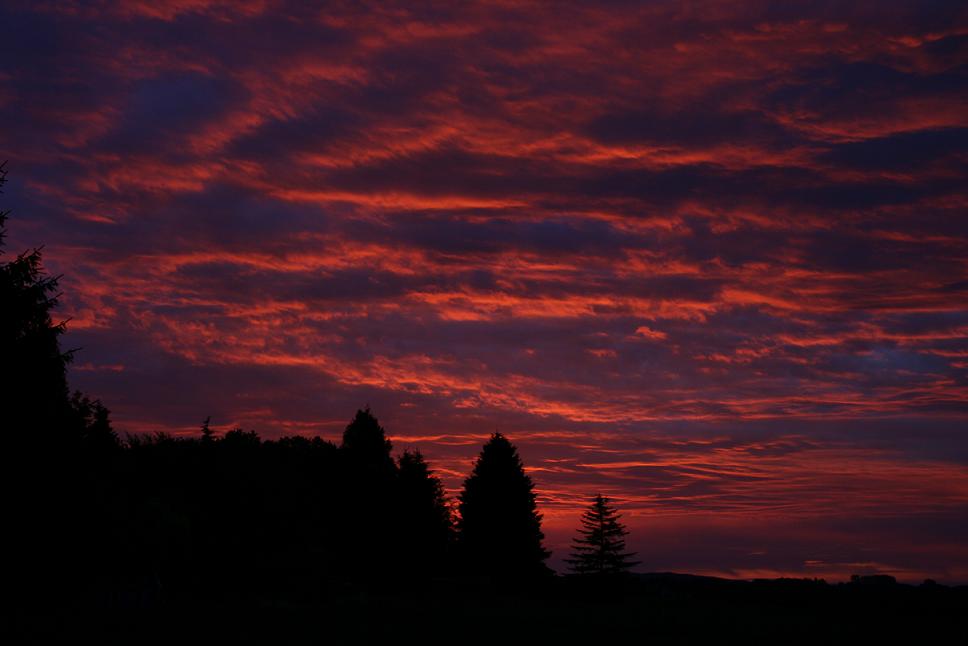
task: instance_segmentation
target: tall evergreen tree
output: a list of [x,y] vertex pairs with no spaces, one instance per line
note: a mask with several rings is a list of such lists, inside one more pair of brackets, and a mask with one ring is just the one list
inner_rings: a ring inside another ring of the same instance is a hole
[[344,432],[340,453],[344,470],[341,480],[340,504],[342,508],[342,526],[346,528],[338,538],[343,557],[336,565],[371,578],[382,578],[394,565],[387,549],[386,538],[391,535],[396,525],[397,511],[394,504],[394,492],[398,469],[391,455],[392,445],[383,428],[368,407],[358,411]]
[[[40,249],[34,248],[0,264],[0,353],[6,378],[0,392],[0,412],[6,429],[17,432],[16,440],[45,440],[65,433],[72,415],[65,371],[73,353],[61,351],[59,340],[65,329],[64,323],[53,323],[51,313],[58,300],[58,277],[46,275],[42,269]],[[6,237],[5,224],[10,211],[0,211],[0,254]],[[5,164],[0,166],[0,188],[6,183]]]
[[[0,385],[0,428],[4,433],[5,451],[0,452],[0,489],[8,493],[3,502],[8,553],[18,555],[7,570],[5,590],[16,592],[16,603],[49,602],[50,591],[43,588],[56,578],[65,590],[95,573],[110,557],[107,522],[116,489],[111,481],[113,454],[120,446],[110,424],[107,408],[79,394],[69,395],[66,370],[73,353],[61,351],[60,340],[66,324],[54,322],[52,314],[58,300],[58,277],[45,274],[39,248],[28,250],[9,260],[3,256],[8,210],[0,214],[0,363],[5,377]],[[6,182],[6,168],[0,163],[0,190]]]
[[639,562],[631,560],[635,554],[625,551],[625,537],[629,533],[620,520],[621,516],[610,504],[609,499],[598,493],[589,508],[581,516],[581,527],[578,531],[578,536],[573,541],[573,556],[566,560],[574,573],[582,575],[617,575],[626,573]]
[[526,473],[515,446],[499,433],[495,433],[484,446],[469,477],[465,481],[459,500],[459,544],[466,567],[472,571],[503,577],[531,576],[551,572],[543,562],[551,555],[542,545],[541,516],[538,512],[531,478]]
[[[61,351],[60,341],[66,322],[54,323],[52,314],[59,301],[59,277],[49,275],[43,270],[41,249],[34,248],[0,264],[0,349],[5,379],[0,392],[0,418],[8,438],[24,447],[50,448],[53,442],[71,451],[81,445],[109,450],[117,449],[118,439],[110,426],[108,410],[97,400],[92,400],[77,392],[71,395],[68,387],[67,368],[73,357],[73,351]],[[0,260],[3,255],[9,211],[0,211]],[[6,181],[7,171],[4,163],[0,165],[0,194]]]

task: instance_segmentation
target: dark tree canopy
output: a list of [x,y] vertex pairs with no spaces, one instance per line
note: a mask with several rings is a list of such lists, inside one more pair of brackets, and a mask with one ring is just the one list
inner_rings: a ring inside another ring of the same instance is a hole
[[620,520],[620,514],[612,507],[608,498],[597,494],[589,508],[581,516],[581,527],[578,531],[578,535],[573,541],[573,556],[566,560],[575,574],[584,575],[617,575],[629,572],[638,562],[631,560],[635,553],[625,552],[625,537],[629,534]]
[[397,466],[391,455],[392,446],[383,428],[367,406],[357,411],[353,419],[345,429],[340,450],[342,457],[342,479],[346,492],[342,499],[339,514],[346,524],[338,539],[338,551],[344,555],[339,564],[351,571],[359,572],[369,579],[381,577],[395,566],[392,551],[388,550],[384,540],[397,526],[398,510],[395,504],[394,495],[397,476]]
[[[93,442],[105,446],[117,446],[118,440],[110,424],[108,411],[99,400],[93,400],[77,392],[70,394],[67,378],[67,368],[73,356],[74,351],[61,351],[60,338],[65,330],[66,321],[55,323],[52,314],[58,303],[58,277],[45,274],[40,247],[28,250],[9,260],[3,258],[7,219],[11,211],[0,211],[0,336],[0,356],[3,362],[4,384],[0,391],[0,417],[9,437],[19,443],[39,446],[58,441],[64,447]],[[0,164],[0,191],[7,180],[5,164]]]
[[94,400],[76,390],[71,396],[70,405],[75,431],[79,436],[82,443],[95,451],[108,451],[120,448],[120,443],[117,435],[112,427],[108,409],[98,400]]
[[[8,554],[16,555],[7,569],[4,594],[16,593],[17,602],[44,598],[44,582],[55,575],[69,585],[92,577],[111,551],[110,473],[121,446],[111,426],[108,411],[101,403],[76,392],[70,395],[66,372],[73,352],[63,352],[59,341],[66,325],[55,322],[52,314],[58,299],[58,277],[45,274],[39,247],[10,258],[0,256],[0,358],[4,378],[0,387],[0,428],[3,432],[6,450],[0,453],[0,468],[4,491],[17,493],[4,501],[4,522]],[[8,210],[0,213],[0,254],[3,250]],[[6,181],[6,169],[0,164],[0,188]]]
[[[5,386],[0,390],[2,413],[8,429],[19,431],[30,429],[34,435],[41,433],[62,432],[70,415],[70,401],[65,369],[71,358],[71,352],[61,352],[59,340],[64,331],[64,323],[53,323],[51,312],[57,306],[58,278],[43,273],[40,249],[32,249],[0,264],[0,355],[3,359]],[[6,233],[5,225],[10,211],[0,211],[0,254],[2,254]],[[0,189],[6,181],[6,168],[0,164]]]
[[551,554],[542,546],[541,516],[537,511],[532,479],[526,474],[516,448],[501,433],[495,433],[484,446],[469,477],[465,481],[459,504],[459,543],[465,562],[471,569],[496,576],[527,576],[549,572],[544,562]]
[[343,434],[341,449],[349,456],[351,460],[364,469],[385,472],[394,472],[395,466],[391,456],[392,444],[387,438],[383,428],[368,406],[357,411],[354,418],[346,428]]
[[439,478],[432,472],[419,450],[407,450],[399,457],[398,464],[397,497],[398,513],[402,520],[399,529],[399,546],[401,561],[409,571],[438,572],[443,568],[453,540],[453,525],[443,486]]

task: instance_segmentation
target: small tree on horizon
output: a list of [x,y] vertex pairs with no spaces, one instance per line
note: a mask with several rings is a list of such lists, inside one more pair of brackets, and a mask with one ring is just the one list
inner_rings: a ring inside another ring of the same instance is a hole
[[595,497],[591,505],[582,515],[578,536],[573,541],[573,553],[571,558],[565,560],[569,565],[573,573],[580,575],[619,575],[627,573],[640,562],[631,560],[635,553],[625,551],[625,537],[629,533],[620,520],[621,516],[610,504],[610,500],[599,493]]

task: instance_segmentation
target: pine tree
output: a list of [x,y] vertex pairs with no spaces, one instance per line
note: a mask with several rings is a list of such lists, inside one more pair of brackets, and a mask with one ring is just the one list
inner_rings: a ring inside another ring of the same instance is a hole
[[[0,484],[5,492],[16,492],[4,500],[5,537],[9,553],[18,556],[5,571],[5,589],[16,592],[17,602],[49,604],[51,580],[61,581],[61,593],[73,583],[91,579],[110,559],[108,545],[117,538],[106,528],[117,483],[111,481],[113,454],[120,446],[110,425],[109,412],[100,402],[69,391],[66,370],[74,352],[61,350],[60,341],[66,322],[56,323],[52,316],[59,297],[58,277],[45,273],[39,247],[8,259],[3,255],[8,211],[0,211],[0,362],[4,378],[0,384],[0,428],[4,433],[5,451],[0,452]],[[6,167],[0,163],[0,190],[6,182]],[[0,605],[10,607],[6,599]]]
[[501,578],[531,576],[550,572],[544,562],[551,554],[542,546],[541,516],[537,511],[532,479],[526,474],[516,449],[501,433],[495,433],[484,446],[474,466],[472,473],[465,481],[459,504],[459,546],[468,569]]
[[[0,410],[6,429],[17,432],[16,439],[41,440],[66,434],[72,418],[66,371],[73,353],[60,351],[59,339],[66,329],[64,323],[53,323],[51,313],[58,301],[58,277],[46,275],[42,269],[40,249],[32,249],[0,264],[0,355],[3,359],[5,384],[0,390]],[[3,247],[6,231],[4,226],[10,211],[0,211],[0,253]],[[6,168],[0,163],[0,188],[6,181]]]
[[630,560],[636,554],[625,551],[625,537],[629,533],[620,521],[621,515],[611,506],[608,498],[597,494],[591,505],[581,516],[581,527],[578,531],[579,536],[573,540],[573,557],[566,560],[575,574],[586,575],[618,575],[626,573],[639,562]]
[[214,432],[210,426],[211,417],[209,415],[203,422],[201,429],[202,442],[206,444],[210,444],[214,439]]

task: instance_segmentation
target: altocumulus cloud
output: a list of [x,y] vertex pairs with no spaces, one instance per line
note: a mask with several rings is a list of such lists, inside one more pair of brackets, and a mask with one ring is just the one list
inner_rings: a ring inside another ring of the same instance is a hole
[[519,442],[537,481],[552,543],[561,548],[587,495],[600,490],[621,502],[647,567],[751,575],[783,573],[835,576],[864,569],[968,581],[968,461],[963,430],[968,412],[968,278],[964,140],[968,127],[968,18],[962,3],[855,3],[842,9],[804,2],[614,3],[410,6],[386,4],[307,9],[302,3],[157,2],[5,3],[0,83],[0,158],[10,158],[11,249],[45,243],[48,268],[63,275],[69,345],[85,348],[72,381],[108,402],[121,429],[191,431],[204,416],[269,434],[338,433],[357,405],[370,402],[400,447],[419,446],[455,487],[486,434],[498,428]]

